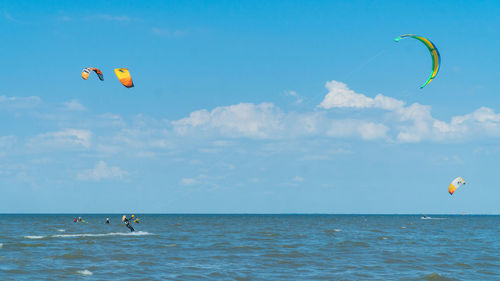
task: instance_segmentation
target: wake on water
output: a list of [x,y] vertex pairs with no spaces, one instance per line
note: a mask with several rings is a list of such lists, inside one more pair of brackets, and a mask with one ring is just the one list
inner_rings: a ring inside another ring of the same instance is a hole
[[153,235],[155,234],[143,231],[139,231],[135,232],[114,232],[110,233],[94,234],[63,234],[44,236],[24,236],[24,238],[29,239],[43,239],[48,237],[49,238],[65,238],[86,237],[95,237],[116,236],[140,236],[149,235]]

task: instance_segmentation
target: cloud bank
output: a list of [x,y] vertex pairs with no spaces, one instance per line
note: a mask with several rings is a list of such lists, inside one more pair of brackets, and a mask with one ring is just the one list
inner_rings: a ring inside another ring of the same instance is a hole
[[99,161],[94,167],[94,168],[82,171],[77,174],[77,179],[84,181],[96,181],[117,179],[121,180],[125,178],[128,174],[128,172],[121,169],[122,168],[109,166],[103,161]]

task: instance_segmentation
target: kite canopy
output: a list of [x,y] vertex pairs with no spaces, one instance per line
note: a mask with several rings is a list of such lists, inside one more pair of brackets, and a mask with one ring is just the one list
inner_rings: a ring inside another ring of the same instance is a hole
[[450,184],[449,187],[449,191],[450,195],[454,195],[453,194],[460,186],[465,185],[465,181],[460,177],[456,177]]
[[134,87],[134,85],[130,74],[128,69],[126,68],[116,68],[118,69],[114,69],[114,71],[117,77],[124,86],[128,88]]
[[88,67],[83,69],[81,75],[84,80],[87,80],[91,72],[93,71],[97,74],[98,78],[102,81],[104,80],[103,77],[103,73],[97,68],[92,67]]
[[407,38],[413,38],[418,40],[424,44],[428,49],[431,55],[432,59],[432,70],[431,74],[426,82],[421,86],[420,85],[421,90],[423,88],[435,78],[439,70],[441,62],[441,60],[439,52],[435,45],[429,40],[423,37],[418,36],[414,34],[405,34],[405,35],[398,36],[400,37],[394,39],[394,41],[398,42],[402,39]]

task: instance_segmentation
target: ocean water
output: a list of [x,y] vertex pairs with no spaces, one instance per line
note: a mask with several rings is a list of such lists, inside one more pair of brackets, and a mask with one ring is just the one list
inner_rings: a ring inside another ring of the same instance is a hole
[[[500,216],[430,216],[434,219],[423,219],[419,216],[403,215],[172,215],[139,215],[141,224],[133,224],[137,232],[131,233],[120,221],[122,215],[82,215],[88,223],[73,223],[74,215],[0,215],[0,280],[500,280]],[[112,220],[110,225],[103,224],[107,216]]]

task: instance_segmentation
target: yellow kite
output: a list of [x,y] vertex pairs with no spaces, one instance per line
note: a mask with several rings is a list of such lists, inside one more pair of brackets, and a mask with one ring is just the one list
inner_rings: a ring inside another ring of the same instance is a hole
[[134,87],[134,86],[129,70],[126,68],[116,68],[118,69],[114,69],[114,71],[117,77],[124,86],[128,88]]
[[400,36],[394,40],[398,43],[401,39],[408,38],[413,38],[418,40],[422,42],[428,49],[431,55],[432,59],[432,70],[431,74],[426,82],[421,86],[420,85],[421,90],[423,88],[434,79],[439,71],[441,60],[439,52],[435,45],[429,40],[423,37],[418,36],[414,34],[406,34]]

